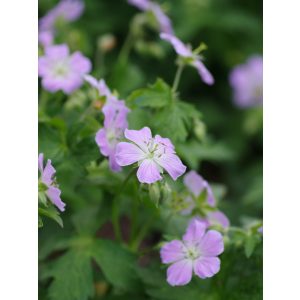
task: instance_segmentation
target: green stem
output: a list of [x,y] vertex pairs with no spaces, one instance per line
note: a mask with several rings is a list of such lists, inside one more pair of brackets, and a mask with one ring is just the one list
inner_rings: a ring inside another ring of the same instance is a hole
[[118,200],[119,196],[122,192],[130,178],[134,173],[135,169],[133,168],[129,173],[125,179],[119,190],[115,195],[112,206],[112,222],[116,239],[120,242],[122,240],[121,231],[119,220],[119,208],[120,208]]
[[130,51],[133,44],[133,37],[131,31],[131,27],[129,31],[129,32],[122,47],[120,51],[119,57],[118,58],[119,62],[123,63],[127,62]]
[[174,94],[177,90],[179,84],[183,69],[184,69],[184,64],[180,63],[178,67],[175,75],[174,81],[172,87],[172,91]]

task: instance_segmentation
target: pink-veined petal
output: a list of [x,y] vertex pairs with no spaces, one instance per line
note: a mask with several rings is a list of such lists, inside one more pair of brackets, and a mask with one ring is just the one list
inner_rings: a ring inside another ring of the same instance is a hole
[[194,263],[194,271],[196,275],[203,279],[211,277],[218,273],[220,269],[220,259],[216,257],[199,257]]
[[186,284],[190,282],[192,277],[193,267],[193,263],[191,260],[187,259],[183,259],[171,265],[167,270],[167,282],[172,286],[181,286]]
[[121,166],[125,166],[130,165],[134,163],[143,159],[145,154],[139,147],[131,143],[123,142],[121,142],[117,144],[116,149],[116,159],[117,163]]
[[196,244],[199,243],[204,235],[206,228],[205,224],[194,218],[189,224],[187,229],[183,237],[183,239],[184,241],[192,244]]
[[204,236],[198,246],[202,256],[211,257],[216,256],[220,254],[224,251],[224,243],[222,235],[217,231],[213,230],[209,230]]
[[129,140],[133,142],[139,146],[140,148],[146,152],[148,148],[146,144],[147,144],[152,137],[151,131],[150,128],[146,127],[143,128],[139,130],[130,130],[126,129],[124,133],[124,136]]
[[149,159],[144,159],[140,165],[138,169],[137,174],[138,180],[142,183],[152,184],[153,183],[162,179],[161,175],[160,174],[158,166],[153,160]]
[[180,260],[184,259],[185,256],[184,251],[185,247],[183,243],[181,241],[177,240],[174,240],[165,244],[164,244],[160,251],[160,256],[163,264],[173,263]]
[[172,178],[174,180],[175,180],[179,177],[184,174],[186,170],[186,166],[184,165],[183,164],[177,155],[172,153],[165,153],[167,154],[163,154],[160,158],[156,159],[157,163],[167,171]]

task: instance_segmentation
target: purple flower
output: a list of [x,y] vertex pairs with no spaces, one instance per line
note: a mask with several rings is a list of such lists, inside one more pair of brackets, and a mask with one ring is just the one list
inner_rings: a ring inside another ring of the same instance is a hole
[[234,92],[234,100],[235,104],[239,107],[244,108],[255,106],[262,105],[263,101],[263,58],[260,56],[252,56],[245,64],[235,67],[231,72],[229,80]]
[[214,78],[202,62],[200,56],[192,52],[192,50],[175,36],[171,34],[164,33],[160,33],[160,38],[167,41],[167,42],[171,43],[174,49],[179,56],[183,58],[186,63],[187,64],[192,66],[196,68],[199,74],[202,79],[206,84],[211,85],[214,83]]
[[91,63],[89,59],[85,57],[78,51],[70,55],[68,46],[66,44],[50,46],[45,49],[45,55],[39,58],[39,68],[38,72],[40,77],[42,77],[42,87],[50,92],[55,92],[59,90],[63,91],[67,94],[71,93],[80,87],[83,83],[83,75],[91,71]]
[[220,226],[224,229],[225,229],[229,228],[230,224],[230,222],[226,215],[223,212],[219,211],[215,211],[211,212],[208,212],[206,216],[207,217],[198,217],[198,216],[194,218],[201,222],[203,222],[207,227],[216,226]]
[[52,30],[51,32],[50,30],[47,31],[40,31],[38,35],[38,40],[39,44],[43,46],[45,48],[51,46],[53,43],[53,39],[54,39]]
[[114,97],[105,82],[104,79],[98,80],[94,77],[90,75],[84,75],[84,80],[88,82],[92,87],[96,88],[99,94],[99,96],[104,96],[106,97],[108,101],[113,97]]
[[45,169],[43,165],[44,157],[43,153],[40,153],[38,159],[38,167],[41,174],[41,179],[40,177],[41,182],[47,186],[46,194],[49,199],[59,210],[63,212],[65,209],[66,204],[61,200],[60,196],[61,192],[59,188],[56,186],[54,178],[56,171],[52,165],[51,160],[48,159],[45,167]]
[[92,87],[96,88],[100,96],[106,96],[106,103],[103,108],[102,111],[104,115],[104,127],[99,130],[96,135],[95,140],[97,144],[102,155],[109,157],[109,164],[111,169],[116,172],[120,171],[121,167],[117,164],[116,159],[116,146],[124,136],[124,130],[128,127],[127,116],[130,110],[126,106],[124,101],[118,99],[113,95],[103,79],[99,80],[90,75],[85,75],[84,78]]
[[194,171],[189,171],[184,177],[184,183],[185,185],[195,197],[198,197],[205,189],[207,193],[207,203],[212,207],[216,205],[216,202],[211,188],[207,181],[203,179],[203,177],[198,174]]
[[145,127],[140,130],[127,130],[126,128],[124,135],[131,142],[121,142],[117,145],[116,152],[116,161],[121,166],[126,166],[138,162],[139,167],[137,173],[138,180],[142,183],[150,184],[163,179],[162,178],[161,174],[165,168],[174,181],[186,171],[186,166],[184,166],[179,158],[176,154],[174,146],[168,138],[163,138],[157,134],[153,139],[152,137],[151,130],[147,127]]
[[160,27],[160,32],[171,34],[173,34],[173,30],[171,22],[168,16],[164,13],[159,5],[148,0],[128,0],[128,3],[135,6],[139,9],[143,11],[151,11],[155,17]]
[[189,225],[181,241],[179,240],[174,240],[165,244],[161,249],[160,254],[162,263],[167,264],[171,264],[167,270],[167,282],[172,286],[179,286],[184,285],[190,282],[192,277],[193,272],[202,279],[211,277],[220,271],[220,260],[217,256],[221,254],[224,250],[224,245],[222,235],[218,232],[214,230],[210,230],[206,232],[206,225],[194,219]]
[[82,14],[84,10],[84,5],[83,1],[79,0],[62,0],[52,9],[43,17],[39,20],[39,30],[41,31],[45,31],[54,30],[55,24],[60,18],[66,21],[74,21],[78,19]]
[[257,231],[259,231],[257,232],[263,234],[263,226],[259,227]]
[[111,169],[116,172],[120,171],[121,169],[120,165],[116,163],[116,147],[120,140],[124,135],[124,131],[128,126],[127,119],[127,115],[129,111],[124,102],[116,99],[111,99],[111,101],[103,107],[104,118],[104,127],[99,130],[96,135],[95,141],[99,147],[100,151],[104,156],[109,157],[109,164]]

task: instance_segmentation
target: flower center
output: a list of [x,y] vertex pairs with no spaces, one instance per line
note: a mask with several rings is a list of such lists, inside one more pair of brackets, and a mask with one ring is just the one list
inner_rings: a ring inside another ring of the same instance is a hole
[[54,76],[61,77],[66,77],[69,72],[69,65],[67,60],[64,60],[64,61],[56,63],[54,67],[53,72],[56,75]]
[[194,260],[198,258],[200,256],[200,252],[199,249],[198,249],[194,246],[187,246],[186,249],[185,253],[185,257],[188,259]]

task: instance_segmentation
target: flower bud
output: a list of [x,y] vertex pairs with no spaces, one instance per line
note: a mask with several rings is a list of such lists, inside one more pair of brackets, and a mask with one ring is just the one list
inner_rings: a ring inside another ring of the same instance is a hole
[[111,34],[106,34],[102,36],[98,39],[97,45],[98,43],[98,47],[101,52],[105,53],[110,51],[116,47],[117,43],[115,36]]

